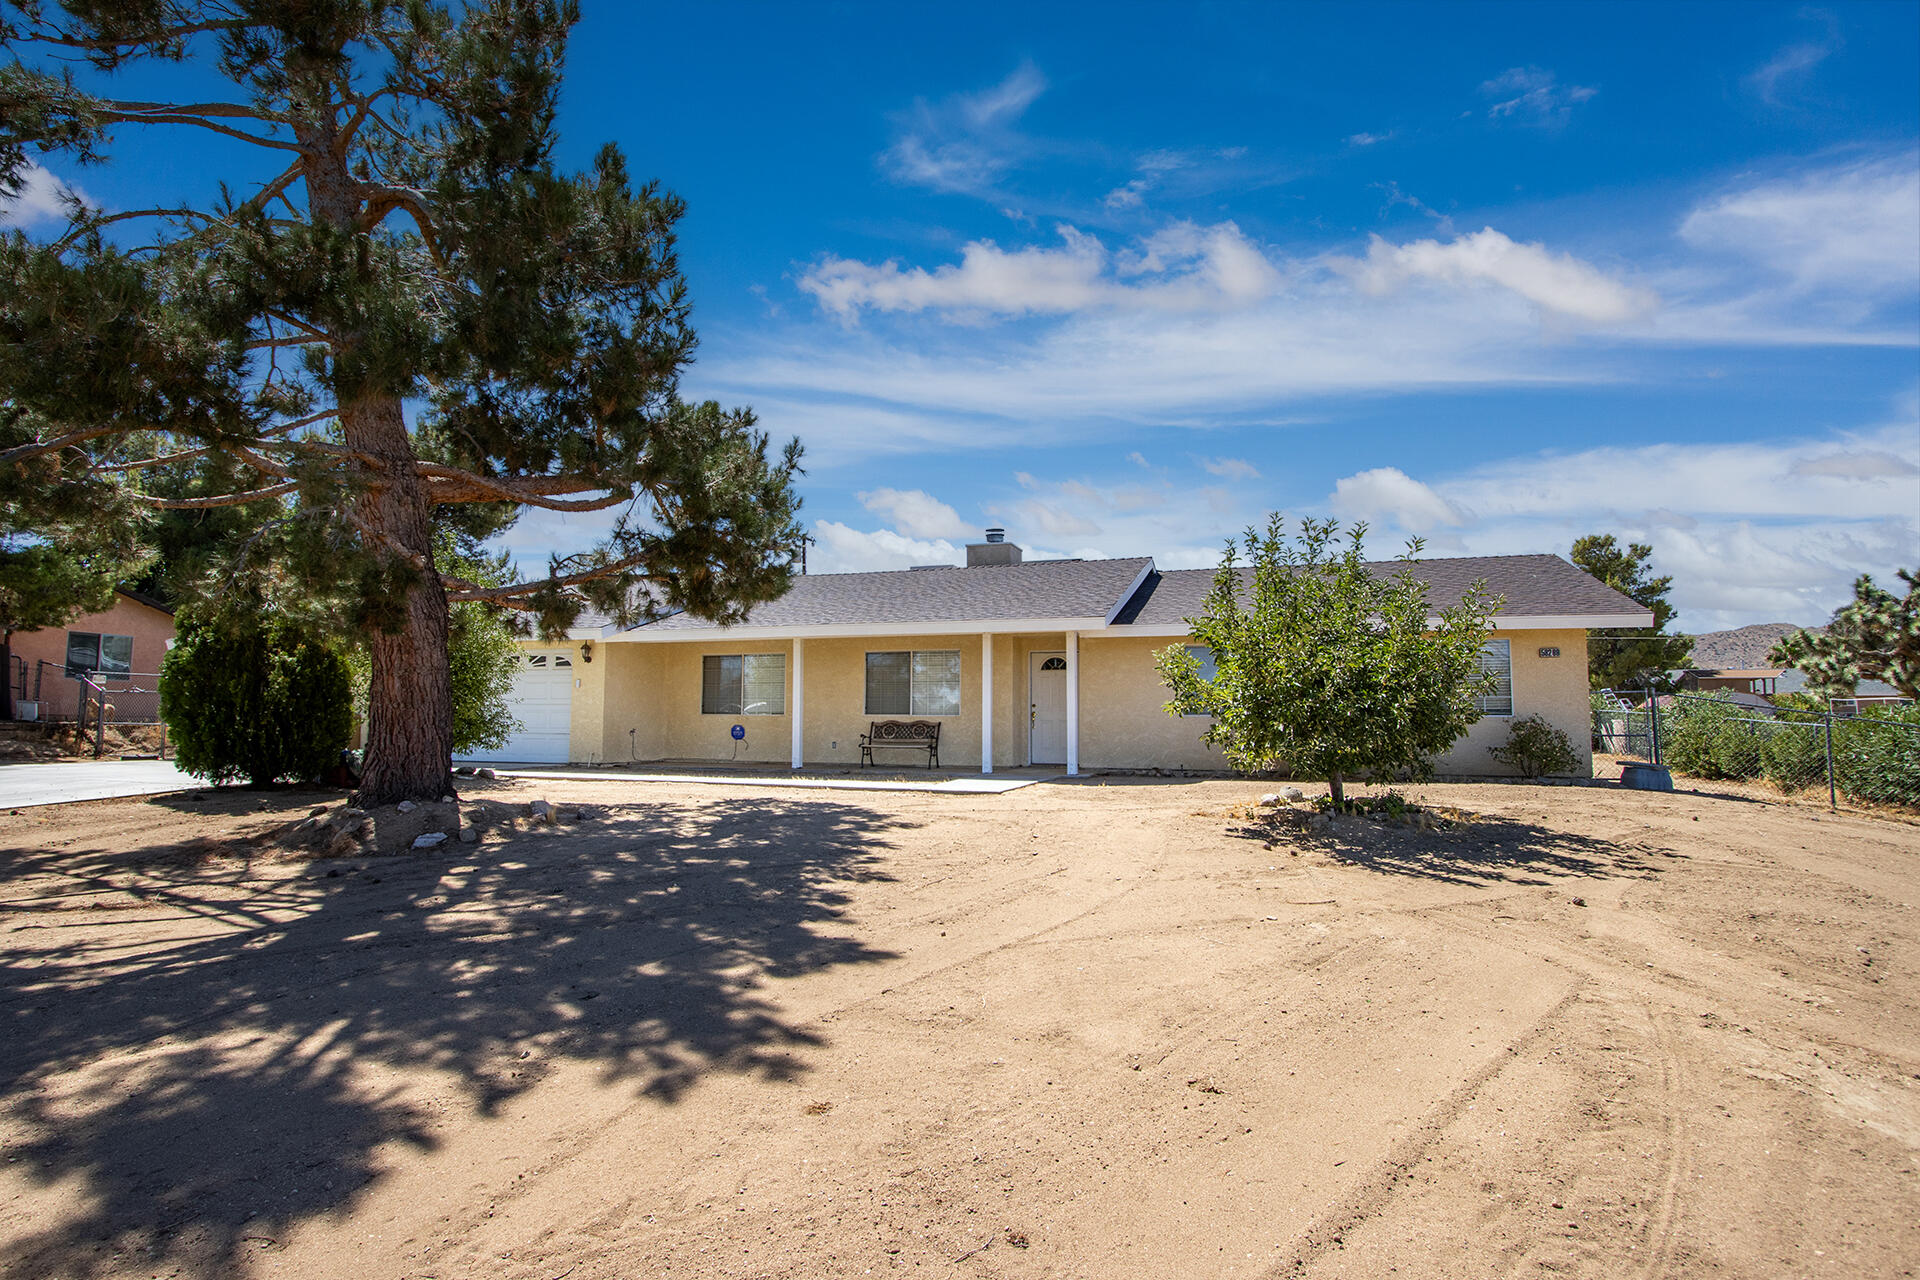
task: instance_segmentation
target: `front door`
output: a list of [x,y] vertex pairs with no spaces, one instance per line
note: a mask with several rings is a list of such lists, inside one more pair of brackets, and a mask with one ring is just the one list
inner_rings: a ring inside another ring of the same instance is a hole
[[1037,764],[1064,764],[1066,760],[1066,660],[1063,652],[1035,652],[1030,655],[1030,731],[1029,762]]

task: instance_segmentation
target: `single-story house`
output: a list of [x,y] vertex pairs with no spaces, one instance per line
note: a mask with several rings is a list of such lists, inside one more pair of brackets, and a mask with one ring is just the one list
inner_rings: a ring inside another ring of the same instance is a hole
[[121,590],[107,610],[79,614],[64,627],[18,632],[11,638],[12,670],[8,672],[16,699],[43,704],[35,709],[39,718],[71,718],[78,707],[79,682],[66,679],[66,672],[102,673],[118,682],[141,677],[143,688],[153,689],[162,661],[176,638],[173,611],[162,600],[137,592]]
[[[563,644],[526,643],[512,701],[522,727],[504,749],[476,759],[535,762],[745,761],[845,768],[860,761],[860,739],[873,721],[918,719],[938,722],[940,766],[981,769],[1055,764],[1070,774],[1090,769],[1219,770],[1224,757],[1201,742],[1201,721],[1169,717],[1154,653],[1184,640],[1215,575],[1213,570],[1160,570],[1151,558],[1030,561],[996,529],[969,548],[966,566],[798,576],[787,593],[726,628],[683,614],[624,630],[603,618],[583,617]],[[1652,625],[1649,611],[1552,554],[1431,559],[1418,566],[1436,608],[1455,601],[1480,578],[1505,599],[1484,662],[1501,680],[1478,722],[1437,766],[1454,775],[1501,772],[1487,750],[1504,742],[1512,718],[1537,713],[1561,729],[1584,755],[1590,742],[1586,629]],[[902,754],[876,758],[895,766],[926,762]]]

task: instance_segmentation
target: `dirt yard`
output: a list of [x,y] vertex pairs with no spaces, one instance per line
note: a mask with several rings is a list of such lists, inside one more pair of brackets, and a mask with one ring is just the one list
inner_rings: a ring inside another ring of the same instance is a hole
[[305,815],[316,796],[231,794],[96,803],[0,815],[6,1037],[0,1059],[0,1277],[731,1278],[922,1274],[964,1277],[1885,1277],[1913,1275],[1920,1253],[1920,826],[1751,801],[1567,787],[1432,786],[1418,792],[1483,815],[1463,832],[1425,833],[1365,824],[1285,835],[1246,820],[1254,784],[1087,781],[987,797],[617,783],[498,784],[487,799],[592,805],[572,826],[510,830],[414,857],[302,861],[257,838]]

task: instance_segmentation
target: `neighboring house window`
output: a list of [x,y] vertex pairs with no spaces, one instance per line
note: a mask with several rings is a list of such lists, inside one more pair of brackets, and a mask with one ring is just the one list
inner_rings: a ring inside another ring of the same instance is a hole
[[749,654],[745,655],[705,655],[702,661],[702,713],[724,715],[780,715],[785,713],[784,700],[785,687],[784,654]]
[[[1209,646],[1199,645],[1185,645],[1186,652],[1200,664],[1200,680],[1209,683],[1213,682],[1217,676],[1217,662],[1214,654]],[[1189,713],[1196,716],[1202,713]]]
[[83,673],[100,672],[111,674],[131,673],[133,641],[131,637],[74,632],[67,634],[67,652],[66,665],[69,676],[77,676]]
[[1505,638],[1488,641],[1482,648],[1479,660],[1480,671],[1494,676],[1496,683],[1491,692],[1481,694],[1477,699],[1477,707],[1483,715],[1511,716],[1514,712],[1511,675],[1511,642]]
[[961,698],[961,663],[959,651],[868,652],[866,671],[866,714],[927,716],[958,715]]

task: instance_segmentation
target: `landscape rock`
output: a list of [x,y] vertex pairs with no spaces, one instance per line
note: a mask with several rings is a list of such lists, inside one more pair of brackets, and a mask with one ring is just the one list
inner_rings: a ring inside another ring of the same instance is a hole
[[448,839],[446,832],[427,832],[412,840],[411,849],[430,849],[438,846]]
[[1258,804],[1262,807],[1277,807],[1283,802],[1280,793],[1265,793],[1259,799]]
[[395,805],[399,813],[411,813],[417,806],[414,801],[404,800]]
[[456,797],[451,794],[445,794],[440,798],[440,803],[445,804],[451,804],[456,803]]
[[490,768],[480,768],[475,771],[475,776],[485,779],[493,779],[497,777],[496,771]]
[[1280,795],[1289,802],[1298,802],[1307,799],[1304,791],[1294,786],[1290,786],[1283,789]]
[[463,825],[458,831],[458,838],[461,843],[471,844],[478,842],[479,836],[477,829],[470,825]]

